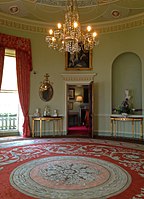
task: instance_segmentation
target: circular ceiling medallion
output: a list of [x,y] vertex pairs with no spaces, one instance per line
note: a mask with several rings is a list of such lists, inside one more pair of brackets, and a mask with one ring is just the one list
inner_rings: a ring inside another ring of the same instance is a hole
[[111,13],[113,18],[119,18],[120,16],[120,12],[117,10],[113,10]]
[[15,14],[19,12],[19,10],[18,6],[14,5],[16,6],[13,6],[9,7],[9,10],[11,14]]
[[55,157],[50,157],[34,160],[21,165],[13,170],[10,177],[10,182],[13,187],[19,191],[27,195],[38,198],[49,198],[58,199],[65,198],[74,199],[81,198],[85,199],[96,198],[105,198],[116,195],[122,192],[128,188],[131,183],[131,177],[126,170],[110,162],[94,158],[90,158],[77,156],[53,156]]

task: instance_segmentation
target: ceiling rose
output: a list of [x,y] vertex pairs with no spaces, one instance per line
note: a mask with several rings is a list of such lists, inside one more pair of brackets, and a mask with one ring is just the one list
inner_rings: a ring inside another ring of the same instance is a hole
[[9,7],[9,9],[11,14],[15,14],[19,12],[19,10],[18,6],[13,6]]
[[[77,0],[78,7],[89,7],[98,5],[107,4],[108,4],[119,1],[120,0],[90,0],[92,1],[88,0]],[[54,6],[61,7],[66,5],[67,0],[36,0],[32,2],[36,3],[50,6]],[[31,1],[33,0],[28,0]]]

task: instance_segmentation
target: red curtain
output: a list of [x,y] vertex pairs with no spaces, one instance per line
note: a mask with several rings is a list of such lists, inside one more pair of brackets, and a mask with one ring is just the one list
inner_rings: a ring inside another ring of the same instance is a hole
[[5,52],[5,48],[1,46],[0,47],[0,91],[1,89],[2,78],[3,72],[4,58]]
[[17,50],[16,53],[16,61],[17,77],[18,89],[20,102],[22,110],[24,117],[23,132],[23,136],[25,137],[29,137],[30,135],[29,117],[29,100],[30,94],[29,96],[30,90],[30,71],[28,66],[27,53],[21,50]]
[[[30,72],[32,69],[32,65],[31,48],[31,44],[30,39],[23,38],[9,35],[4,34],[0,34],[0,72],[4,71],[3,70],[2,66],[3,64],[4,54],[4,50],[2,49],[8,48],[15,49],[16,51],[16,66],[17,72],[18,86],[18,90],[20,102],[22,110],[24,117],[23,132],[23,136],[25,137],[29,137],[30,135],[30,129],[29,114],[30,86]],[[0,82],[2,77],[0,75]]]

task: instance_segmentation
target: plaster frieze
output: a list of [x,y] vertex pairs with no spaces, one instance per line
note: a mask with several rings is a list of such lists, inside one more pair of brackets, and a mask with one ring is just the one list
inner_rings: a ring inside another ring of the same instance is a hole
[[[54,24],[49,24],[41,22],[42,23],[40,23],[36,21],[21,19],[20,18],[18,19],[15,17],[10,17],[4,14],[0,14],[0,26],[3,27],[11,28],[23,31],[38,33],[46,35],[47,34],[47,30]],[[123,20],[115,21],[107,23],[102,23],[92,24],[95,28],[99,34],[104,34],[109,33],[122,31],[126,30],[140,27],[144,26],[144,14],[141,14],[136,17],[130,17],[125,20]]]
[[[78,7],[87,7],[92,6],[103,5],[112,3],[120,1],[118,0],[90,0],[92,1],[86,0],[77,0],[77,3]],[[43,1],[39,0],[33,0],[33,3],[37,3],[38,4],[51,6],[60,7],[64,7],[66,4],[67,0],[60,0],[62,1],[56,0],[47,0]]]

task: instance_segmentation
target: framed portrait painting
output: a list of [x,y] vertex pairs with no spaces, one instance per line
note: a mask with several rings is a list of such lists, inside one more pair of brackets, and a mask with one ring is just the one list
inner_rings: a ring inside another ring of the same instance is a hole
[[73,54],[71,54],[68,52],[65,53],[65,69],[68,70],[91,70],[92,68],[92,50],[88,51],[83,49],[83,47],[80,48],[82,49],[78,52]]

